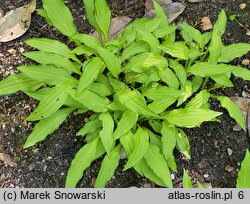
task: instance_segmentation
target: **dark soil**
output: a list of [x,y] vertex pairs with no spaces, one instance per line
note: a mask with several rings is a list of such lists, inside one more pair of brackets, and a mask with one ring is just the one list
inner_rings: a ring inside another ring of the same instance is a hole
[[[31,112],[37,103],[22,93],[18,93],[14,95],[5,97],[0,97],[0,153],[4,153],[10,155],[17,164],[17,167],[11,167],[0,161],[0,187],[64,187],[66,175],[71,161],[77,151],[83,144],[83,138],[76,137],[76,133],[84,123],[85,116],[81,115],[73,116],[68,119],[57,132],[50,136],[43,142],[27,150],[23,150],[23,145],[34,124],[25,121],[25,119]],[[185,130],[190,140],[192,159],[189,161],[176,151],[179,173],[175,175],[174,183],[176,187],[181,187],[182,168],[188,169],[192,178],[199,181],[209,183],[214,187],[235,187],[237,172],[244,155],[246,148],[249,148],[249,139],[247,135],[244,131],[232,131],[235,123],[222,108],[215,101],[211,101],[215,109],[226,113],[220,117],[221,123],[205,123],[201,127],[187,130]],[[212,22],[215,21],[220,10],[224,8],[229,15],[237,14],[237,21],[229,22],[227,30],[223,40],[225,44],[229,44],[237,42],[246,42],[250,43],[250,38],[246,34],[250,24],[250,18],[249,5],[243,10],[239,9],[239,4],[247,1],[242,0],[205,0],[200,3],[186,3],[187,7],[185,11],[178,20],[184,20],[197,28],[202,17],[209,16]],[[10,42],[0,44],[0,80],[11,74],[17,72],[16,67],[22,64],[30,64],[32,62],[22,57],[21,52],[32,49],[25,45],[24,41],[29,38],[34,37],[46,37],[60,40],[66,42],[66,38],[60,34],[53,28],[47,25],[43,18],[36,13],[32,14],[32,22],[30,28],[26,34],[19,38]],[[144,16],[144,0],[128,0],[126,5],[124,0],[110,0],[109,3],[111,7],[113,15],[125,15],[135,18]],[[108,183],[108,187],[129,187],[133,186],[142,187],[148,186],[149,181],[141,177],[132,170],[122,172],[122,164],[120,166],[112,180]],[[73,14],[76,25],[81,32],[87,33],[91,32],[91,28],[84,17],[84,11],[81,0],[73,0],[71,1],[66,1]],[[242,92],[249,93],[250,83],[238,79],[234,79],[235,87],[230,89],[224,89],[219,92],[221,95],[234,96],[242,96]],[[78,186],[81,187],[93,187],[93,182],[96,178],[101,161],[96,161],[88,168]],[[9,0],[0,0],[0,6],[5,13],[10,10],[28,2],[28,0],[19,1]],[[243,59],[250,59],[249,55],[234,61],[234,65],[240,65]],[[40,0],[37,7],[41,7]]]

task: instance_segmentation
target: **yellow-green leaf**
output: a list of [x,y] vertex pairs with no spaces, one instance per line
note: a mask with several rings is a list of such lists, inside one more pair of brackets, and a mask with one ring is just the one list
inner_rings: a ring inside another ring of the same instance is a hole
[[45,119],[40,120],[35,126],[32,132],[28,137],[27,141],[25,143],[24,148],[26,148],[30,147],[34,145],[38,142],[43,141],[48,135],[53,133],[53,132],[59,128],[59,127],[70,113],[75,109],[72,108],[66,108],[68,109],[63,109],[59,110],[53,114],[49,117]]
[[188,174],[184,168],[183,177],[183,188],[193,188],[192,182]]
[[94,119],[96,120],[91,120],[89,121],[85,124],[84,125],[77,133],[77,135],[85,135],[89,133],[92,133],[96,131],[100,128],[102,127],[102,122],[98,119]]
[[163,51],[168,54],[174,57],[185,60],[189,59],[189,50],[187,46],[182,42],[169,43],[171,42],[167,43],[166,43],[162,46],[159,47],[163,50],[161,51]]
[[250,155],[249,150],[247,150],[243,161],[242,161],[240,170],[239,170],[238,174],[236,187],[239,188],[250,188],[250,173],[249,175],[250,169]]
[[100,137],[104,147],[108,155],[110,156],[112,150],[114,146],[114,138],[113,134],[114,128],[114,122],[112,117],[109,113],[105,112],[107,113],[103,113],[99,116],[99,120],[103,121],[102,122],[102,130],[100,132]]
[[177,98],[181,96],[185,92],[171,88],[164,86],[158,86],[160,87],[152,88],[148,89],[147,91],[143,92],[143,96],[145,96],[150,99],[152,100],[156,100],[166,98]]
[[98,188],[103,188],[105,187],[107,182],[111,179],[114,174],[116,168],[118,167],[120,158],[120,145],[116,147],[112,150],[110,156],[106,155],[103,160],[95,183],[95,187]]

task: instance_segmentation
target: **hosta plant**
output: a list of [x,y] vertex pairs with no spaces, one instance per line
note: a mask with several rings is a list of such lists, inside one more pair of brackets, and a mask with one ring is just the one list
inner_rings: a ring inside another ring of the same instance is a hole
[[178,25],[169,25],[166,15],[160,6],[155,2],[156,17],[152,19],[142,18],[136,20],[128,26],[114,39],[109,38],[111,15],[108,5],[104,0],[83,1],[89,23],[93,26],[99,35],[98,39],[86,34],[79,33],[74,25],[72,15],[62,0],[43,0],[44,9],[38,11],[52,25],[69,38],[70,47],[63,43],[55,40],[43,38],[35,38],[27,40],[27,44],[37,49],[23,54],[38,64],[18,67],[20,73],[8,77],[0,82],[0,95],[6,95],[21,91],[38,100],[39,104],[27,120],[36,122],[35,127],[25,143],[24,148],[28,148],[43,140],[57,129],[70,114],[75,113],[83,114],[88,111],[91,115],[76,135],[85,137],[85,143],[75,156],[67,175],[66,187],[75,187],[93,161],[101,157],[103,158],[101,166],[94,187],[105,187],[107,182],[111,179],[119,163],[121,149],[125,151],[128,160],[123,170],[132,168],[141,175],[146,177],[161,186],[172,187],[172,182],[169,170],[178,171],[173,152],[176,149],[190,159],[190,146],[188,138],[182,128],[191,128],[200,126],[204,121],[219,121],[218,117],[223,113],[211,110],[209,103],[210,98],[217,99],[242,128],[246,130],[244,118],[238,106],[229,97],[212,95],[211,91],[223,87],[233,87],[230,76],[240,77],[246,80],[250,80],[250,73],[247,69],[227,64],[232,60],[245,54],[250,50],[250,45],[241,43],[223,46],[221,38],[226,28],[227,19],[225,12],[221,11],[212,32],[203,33],[185,23]]

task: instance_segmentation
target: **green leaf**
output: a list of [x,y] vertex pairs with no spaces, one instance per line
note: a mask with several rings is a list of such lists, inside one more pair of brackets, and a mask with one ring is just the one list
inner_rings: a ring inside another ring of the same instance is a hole
[[80,78],[78,86],[78,90],[77,91],[78,95],[91,84],[96,80],[99,74],[104,67],[104,64],[101,58],[96,57],[86,61],[85,62],[83,66],[83,72]]
[[211,32],[206,32],[202,34],[202,35],[204,39],[205,45],[209,43],[208,42],[211,40],[213,33]]
[[221,36],[216,33],[214,33],[212,37],[211,41],[208,48],[209,52],[208,62],[212,64],[217,64],[218,60],[221,56],[222,48],[222,43]]
[[114,140],[113,136],[114,126],[114,122],[112,116],[108,113],[103,113],[99,116],[99,120],[103,121],[102,122],[102,130],[100,132],[100,137],[104,147],[109,157],[110,155],[111,157],[111,152],[114,146]]
[[240,170],[239,170],[238,174],[236,187],[239,188],[250,188],[250,173],[249,175],[250,169],[250,155],[249,150],[247,150],[243,161],[242,161]]
[[180,82],[183,87],[185,86],[187,80],[186,71],[184,67],[178,62],[174,60],[170,60],[169,63],[170,67],[173,69],[176,74],[176,75]]
[[7,77],[7,78],[0,81],[0,96],[3,95],[7,95],[15,93],[18,91],[31,91],[35,90],[41,86],[43,85],[43,83],[36,81],[28,77],[21,73],[22,74],[15,74]]
[[157,135],[148,129],[146,128],[144,128],[147,132],[149,136],[150,142],[151,143],[155,145],[156,145],[161,151],[162,147],[161,137]]
[[139,54],[133,57],[129,62],[123,69],[123,71],[130,70],[139,73],[141,73],[149,71],[152,67],[157,67],[158,69],[162,69],[168,66],[168,63],[167,59],[160,55],[155,54],[151,53],[141,53],[143,54]]
[[187,46],[182,42],[169,43],[171,42],[167,43],[166,43],[162,46],[159,47],[163,50],[161,51],[163,51],[168,54],[172,56],[173,57],[174,57],[185,60],[189,59],[189,50]]
[[187,24],[185,21],[184,23],[183,23],[179,25],[181,29],[189,34],[192,38],[194,40],[197,42],[200,48],[204,48],[205,44],[204,39],[200,31]]
[[169,35],[170,34],[174,33],[176,31],[177,27],[176,25],[170,25],[172,26],[164,27],[160,28],[154,31],[154,34],[156,38],[163,38]]
[[223,35],[226,29],[227,23],[227,17],[225,11],[222,9],[215,24],[213,29],[213,33],[215,33],[221,36]]
[[85,145],[76,153],[75,157],[72,161],[66,178],[66,182],[65,187],[68,188],[75,188],[78,182],[81,178],[83,176],[83,172],[91,165],[92,161],[96,158],[97,150],[97,146],[99,139],[100,138],[96,138],[96,139],[89,143]]
[[30,147],[34,145],[38,142],[43,141],[48,135],[53,133],[53,132],[59,128],[59,127],[70,113],[75,109],[72,108],[66,108],[68,109],[63,109],[59,110],[53,114],[49,117],[45,119],[40,120],[35,126],[32,132],[28,137],[27,141],[25,143],[24,148],[26,148]]
[[134,134],[130,131],[125,134],[119,139],[121,144],[122,144],[122,146],[124,149],[126,153],[127,158],[130,157],[130,156],[134,149]]
[[192,73],[192,74],[204,77],[210,77],[208,76],[218,75],[222,74],[229,73],[236,68],[235,67],[235,66],[228,65],[224,64],[220,64],[216,65],[205,62],[203,63],[197,63],[192,66],[189,68],[187,70],[188,73]]
[[73,18],[69,10],[64,3],[64,1],[62,0],[52,0],[54,1],[48,0],[42,0],[43,4],[43,6],[49,18],[55,27],[66,36],[70,37],[77,33],[77,31],[73,21]]
[[98,26],[103,33],[105,37],[106,41],[109,41],[109,34],[111,19],[111,14],[110,10],[106,1],[102,0],[96,0],[94,1],[95,7],[94,14],[96,18],[96,23],[97,21]]
[[220,96],[216,97],[220,102],[222,107],[226,109],[231,117],[231,118],[235,119],[235,120],[240,126],[240,127],[246,131],[246,124],[244,115],[241,111],[239,107],[236,102],[233,101],[229,98],[225,96]]
[[94,16],[95,5],[93,1],[87,0],[83,0],[85,8],[86,15],[89,23],[95,28],[95,30],[99,31],[100,29],[96,21],[95,14]]
[[33,51],[29,52],[23,53],[23,55],[41,64],[49,64],[54,65],[58,67],[60,67],[70,72],[73,72],[81,75],[81,73],[79,69],[68,59],[60,55],[52,53],[49,53],[41,51]]
[[148,134],[146,131],[139,127],[137,131],[134,136],[134,146],[133,150],[129,156],[128,158],[128,162],[126,164],[124,168],[124,170],[126,170],[134,166],[142,159],[146,152],[149,145],[149,139]]
[[175,74],[171,69],[167,68],[166,69],[160,70],[158,70],[158,73],[162,81],[164,81],[168,86],[177,90],[179,89],[179,82]]
[[77,95],[77,93],[76,89],[72,89],[68,91],[68,92],[73,99],[79,102],[89,109],[94,111],[95,112],[106,112],[108,109],[105,107],[110,103],[108,99],[100,96],[93,92],[86,89],[79,95]]
[[197,180],[198,187],[201,188],[206,188],[206,186],[202,183],[198,181]]
[[149,125],[150,125],[155,132],[160,133],[161,133],[162,125],[162,123],[156,120],[148,120]]
[[209,95],[211,94],[206,91],[208,90],[203,90],[201,91],[193,98],[192,99],[185,107],[186,108],[200,108],[205,104],[207,103],[211,95]]
[[160,87],[152,88],[148,89],[147,91],[143,92],[143,96],[145,96],[150,99],[153,100],[163,99],[170,98],[177,98],[183,95],[183,91],[178,90],[164,86],[158,86]]
[[102,127],[102,122],[98,119],[94,119],[96,120],[91,120],[89,121],[85,124],[84,125],[77,133],[77,135],[85,135],[89,133],[92,133],[96,131],[100,128]]
[[46,38],[34,38],[30,39],[27,39],[29,40],[25,41],[28,45],[33,47],[41,51],[52,53],[55,53],[70,59],[72,59],[76,61],[81,64],[81,63],[71,51],[65,44],[59,41]]
[[202,123],[206,121],[210,121],[222,114],[222,113],[200,108],[184,108],[186,109],[179,108],[181,109],[176,109],[171,111],[165,115],[161,116],[163,118],[162,119],[166,120],[170,123],[177,126],[182,127],[187,127],[189,128],[198,126]]
[[85,45],[81,45],[77,47],[70,52],[73,53],[77,55],[84,55],[88,57],[94,54],[96,52],[92,49],[94,48],[91,48]]
[[150,166],[149,166],[144,158],[143,159],[138,162],[138,163],[134,168],[139,174],[146,177],[157,184],[157,185],[165,187],[168,187],[161,178],[157,176]]
[[46,22],[51,26],[53,26],[53,24],[51,20],[49,18],[45,10],[43,9],[36,9],[36,10],[39,14],[41,16],[44,18],[45,18]]
[[211,76],[212,79],[218,84],[225,87],[232,87],[234,86],[232,82],[226,74],[223,74],[219,75]]
[[232,71],[233,75],[237,77],[239,77],[245,80],[250,80],[250,71],[248,69],[235,66],[233,70]]
[[223,62],[226,63],[230,62],[236,58],[242,57],[243,55],[247,54],[250,50],[250,44],[244,43],[237,43],[233,44],[226,46],[222,48],[222,53],[220,59],[219,57],[219,62]]
[[158,29],[162,21],[162,19],[158,17],[156,17],[152,19],[146,18],[141,18],[134,21],[133,22],[131,25],[131,27],[136,28],[134,29],[144,30],[149,32],[153,32]]
[[90,35],[86,34],[77,34],[73,36],[72,35],[71,40],[75,40],[79,41],[83,44],[87,46],[88,48],[92,48],[92,51],[96,52],[95,49],[97,47],[102,47],[102,44],[94,37]]
[[60,84],[66,81],[76,81],[68,72],[62,69],[56,67],[52,65],[30,65],[28,66],[19,66],[18,69],[24,74],[28,77],[34,80],[48,84],[55,85]]
[[191,158],[190,153],[190,145],[189,140],[187,136],[183,130],[179,129],[179,133],[178,133],[176,138],[177,140],[176,139],[177,143],[177,146],[176,146],[179,152],[180,151],[182,153],[189,159]]
[[68,93],[66,92],[64,87],[52,87],[49,92],[46,94],[44,96],[40,102],[38,106],[33,112],[26,120],[30,121],[34,121],[39,120],[46,118],[50,116],[60,109],[65,103],[68,97]]
[[175,150],[176,143],[177,129],[176,127],[165,122],[163,122],[162,129],[161,128],[162,138],[161,137],[162,145],[162,151],[165,158],[168,162],[170,160],[173,154],[174,148]]
[[138,119],[138,114],[137,114],[130,110],[126,110],[122,115],[122,116],[119,122],[118,123],[117,127],[114,133],[114,139],[118,139],[123,135],[133,128],[136,124]]
[[147,151],[144,157],[147,163],[156,175],[163,181],[164,185],[164,186],[171,187],[172,187],[172,181],[169,170],[168,166],[163,156],[160,152],[157,146],[153,145],[154,144],[149,144]]
[[167,16],[164,11],[162,7],[161,6],[157,1],[153,0],[154,10],[155,8],[156,16],[157,18],[161,19],[160,27],[168,28],[169,24],[168,25],[168,20]]
[[118,91],[117,94],[118,97],[120,102],[129,109],[136,113],[146,116],[155,116],[155,113],[154,113],[147,107],[146,102],[143,96],[137,91],[136,90],[132,91],[129,89],[125,89]]
[[116,147],[112,150],[110,156],[106,155],[102,162],[101,167],[100,169],[95,183],[95,187],[98,188],[103,188],[105,187],[107,182],[111,179],[114,174],[116,168],[118,167],[120,158],[120,145]]
[[96,47],[95,49],[101,58],[102,58],[106,65],[109,70],[114,77],[118,77],[119,73],[120,75],[121,69],[121,62],[119,58],[112,53],[106,49],[101,47]]
[[129,59],[134,56],[141,53],[149,52],[150,50],[150,49],[149,45],[145,42],[141,40],[137,41],[136,41],[132,43],[128,46],[126,47],[122,53],[122,61],[123,61],[127,59]]
[[160,46],[160,44],[158,40],[152,33],[142,30],[137,30],[137,31],[140,35],[141,39],[147,43],[148,43],[148,44],[150,47],[152,53],[159,54],[161,53],[161,51],[158,47]]
[[192,86],[193,93],[194,93],[199,90],[202,84],[203,80],[203,78],[199,76],[198,77],[197,75],[193,77],[192,82],[191,81],[193,88]]
[[183,175],[183,188],[193,188],[192,182],[188,174],[184,168]]
[[109,86],[104,85],[106,84],[96,83],[95,82],[93,83],[87,88],[91,91],[103,97],[104,97],[108,96],[112,94],[112,91]]
[[154,101],[148,105],[148,108],[154,112],[154,113],[159,114],[166,110],[169,106],[175,103],[177,99],[174,97],[168,97],[164,98],[158,99]]

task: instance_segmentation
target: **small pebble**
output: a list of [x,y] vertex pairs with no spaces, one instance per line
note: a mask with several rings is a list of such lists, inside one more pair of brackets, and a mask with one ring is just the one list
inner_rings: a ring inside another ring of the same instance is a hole
[[11,48],[6,51],[10,54],[13,54],[15,51],[15,49]]
[[246,6],[246,3],[243,3],[239,5],[240,9],[242,9],[242,10],[246,8],[247,4]]
[[203,176],[204,178],[208,178],[210,176],[208,174],[204,174]]
[[242,97],[247,98],[247,94],[244,90],[242,93]]
[[122,147],[120,151],[120,158],[121,160],[126,159],[126,154],[124,148]]
[[[250,60],[249,59],[245,59],[243,60],[242,61],[242,65],[247,66],[250,64]],[[1,58],[1,53],[0,56]]]
[[4,56],[1,52],[0,54],[0,58],[4,57]]
[[143,185],[143,188],[152,188],[152,184],[151,183],[147,183]]
[[29,172],[30,171],[33,171],[35,168],[35,164],[30,164],[28,167]]
[[63,173],[62,171],[61,176],[64,176],[64,172]]
[[22,53],[26,50],[22,47],[20,49],[19,47],[19,52]]
[[171,174],[171,179],[174,180],[175,180],[175,175],[173,174]]
[[13,133],[15,132],[15,128],[12,127],[11,130],[12,134]]
[[241,126],[240,128],[239,124],[237,124],[233,127],[233,131],[236,131],[237,132],[241,130]]
[[229,165],[228,164],[225,168],[226,171],[231,172],[234,170],[234,167],[233,167]]
[[233,152],[233,150],[229,148],[227,148],[227,152],[229,156],[231,156]]

